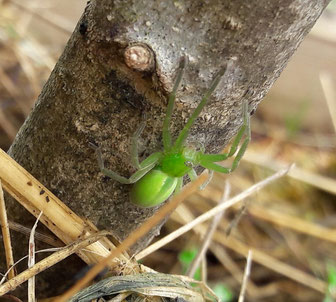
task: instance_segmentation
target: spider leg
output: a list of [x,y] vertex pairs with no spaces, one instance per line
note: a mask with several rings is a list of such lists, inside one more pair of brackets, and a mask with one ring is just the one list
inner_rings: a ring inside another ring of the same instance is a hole
[[208,169],[209,171],[212,170],[216,172],[224,173],[227,174],[231,172],[231,168],[227,168],[217,164],[213,162],[207,161],[203,161],[199,164],[203,167]]
[[204,161],[214,162],[218,162],[226,160],[229,156],[229,154],[228,153],[214,154],[203,154],[199,152],[198,154],[201,164]]
[[[243,124],[235,138],[233,143],[230,149],[229,153],[217,154],[205,154],[199,153],[200,165],[207,169],[212,170],[223,173],[229,173],[235,170],[237,167],[246,150],[251,138],[250,127],[250,119],[248,111],[248,103],[244,102],[243,106],[244,116],[244,120]],[[225,160],[229,157],[233,156],[236,152],[239,144],[244,134],[246,134],[246,137],[238,151],[238,152],[232,163],[231,168],[226,168],[214,163]]]
[[176,195],[181,191],[183,184],[183,177],[179,177],[177,183],[176,187],[174,191],[174,195]]
[[155,152],[150,155],[139,164],[139,168],[140,170],[144,169],[149,166],[153,164],[155,164],[160,160],[162,156],[162,152]]
[[140,169],[128,178],[122,176],[109,169],[105,168],[104,162],[102,158],[102,155],[101,148],[90,143],[90,147],[94,149],[96,154],[99,167],[102,173],[107,176],[123,184],[132,184],[139,180],[140,179],[151,170],[154,168],[158,161],[162,153],[158,152],[154,153],[151,155],[140,164]]
[[175,99],[176,97],[176,93],[181,81],[183,74],[184,69],[186,62],[186,58],[182,56],[178,70],[177,76],[173,89],[168,98],[168,102],[167,109],[165,117],[163,124],[163,134],[162,132],[164,150],[168,150],[171,148],[172,144],[171,133],[170,135],[169,128],[170,122],[174,106]]
[[134,133],[131,139],[131,157],[133,165],[138,169],[140,169],[139,159],[138,154],[138,141],[140,136],[144,129],[146,124],[145,121],[142,121],[139,126],[137,130]]
[[[213,171],[212,170],[208,170],[208,177],[206,181],[198,188],[201,190],[202,190],[209,184],[212,179],[213,175]],[[192,169],[192,170],[188,172],[188,175],[191,181],[194,181],[197,177],[197,175],[194,169]]]
[[194,169],[192,169],[187,173],[191,181],[192,181],[196,180],[197,176],[197,175]]
[[138,181],[139,180],[146,174],[155,167],[155,163],[151,165],[146,167],[146,168],[139,170],[130,176],[130,178],[127,178],[120,175],[110,170],[105,168],[101,168],[101,172],[105,175],[123,184],[132,184]]
[[232,163],[231,168],[229,168],[223,167],[210,160],[201,159],[200,164],[201,166],[210,170],[213,170],[217,172],[226,173],[226,174],[231,172],[235,170],[237,167],[247,148],[248,144],[250,140],[250,136],[248,135],[246,139],[245,139]]
[[244,134],[245,132],[246,134],[249,142],[250,140],[250,135],[251,137],[250,130],[250,116],[248,110],[248,102],[246,101],[244,101],[243,106],[243,124],[235,138],[231,146],[230,150],[228,154],[228,157],[230,157],[234,155],[242,138]]
[[190,129],[199,115],[210,98],[211,95],[214,91],[218,85],[223,75],[231,69],[233,65],[233,60],[231,60],[227,63],[226,67],[221,69],[212,82],[209,89],[206,91],[200,102],[192,114],[189,118],[187,122],[177,138],[174,143],[173,148],[174,149],[178,150],[183,146],[186,139],[188,135],[188,133]]
[[200,186],[200,190],[206,189],[205,188],[211,181],[213,177],[214,171],[212,170],[208,170],[208,177],[206,181]]

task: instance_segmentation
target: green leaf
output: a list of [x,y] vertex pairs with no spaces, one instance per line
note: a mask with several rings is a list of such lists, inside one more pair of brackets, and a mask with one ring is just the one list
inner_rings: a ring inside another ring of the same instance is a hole
[[193,248],[186,249],[181,251],[178,256],[179,261],[183,264],[189,266],[196,256],[198,252],[198,249],[195,247],[191,247]]
[[232,292],[227,286],[222,283],[217,283],[213,288],[213,290],[220,300],[222,302],[228,302],[232,301],[233,297],[233,293]]
[[[194,247],[190,247],[192,248],[186,249],[184,250],[179,253],[178,258],[182,266],[182,272],[183,274],[187,271],[190,266],[190,265],[195,258],[198,252],[198,248]],[[196,280],[201,280],[201,271],[200,267],[198,267],[193,277]]]
[[336,268],[334,264],[329,263],[328,265],[327,263],[327,276],[328,286],[328,290],[323,301],[324,302],[335,302],[335,301],[332,297],[331,293],[335,293],[336,291]]

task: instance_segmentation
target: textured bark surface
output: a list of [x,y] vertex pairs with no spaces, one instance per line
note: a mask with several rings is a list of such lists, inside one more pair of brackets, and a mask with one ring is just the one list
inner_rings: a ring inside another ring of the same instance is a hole
[[[248,100],[250,111],[255,109],[285,66],[297,47],[316,21],[329,1],[323,0],[302,1],[298,0],[208,1],[123,1],[102,0],[90,2],[42,92],[31,114],[19,132],[9,152],[11,156],[15,159],[51,190],[76,213],[89,218],[101,228],[111,230],[120,241],[155,212],[156,208],[144,209],[132,205],[128,200],[129,187],[106,178],[100,173],[94,153],[88,146],[89,141],[101,145],[107,167],[125,176],[134,172],[129,156],[130,138],[146,111],[147,125],[139,143],[141,158],[162,149],[161,134],[166,105],[166,96],[172,87],[180,56],[187,55],[189,60],[178,96],[171,127],[173,135],[178,134],[215,74],[231,56],[236,58],[234,66],[222,81],[192,130],[188,141],[204,143],[207,152],[216,153],[233,137],[241,124],[242,101]],[[144,43],[152,50],[154,57],[154,67],[148,71],[135,71],[125,64],[124,53],[126,48],[135,43]],[[10,216],[16,221],[23,221],[25,215],[13,203],[10,207]],[[142,248],[159,231],[155,228],[136,248]]]

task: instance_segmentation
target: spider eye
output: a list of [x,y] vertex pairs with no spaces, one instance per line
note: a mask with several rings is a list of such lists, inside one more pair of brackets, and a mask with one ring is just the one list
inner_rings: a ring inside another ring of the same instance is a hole
[[193,165],[191,161],[186,161],[184,164],[188,167],[193,167]]

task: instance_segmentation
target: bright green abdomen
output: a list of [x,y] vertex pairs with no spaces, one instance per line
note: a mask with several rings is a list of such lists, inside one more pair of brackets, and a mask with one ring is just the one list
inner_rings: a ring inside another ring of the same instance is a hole
[[131,202],[139,206],[144,207],[151,207],[159,204],[168,199],[170,195],[174,192],[177,184],[177,178],[173,177],[170,177],[165,173],[158,169],[154,169],[149,172],[138,181],[134,184],[131,190],[130,195]]

